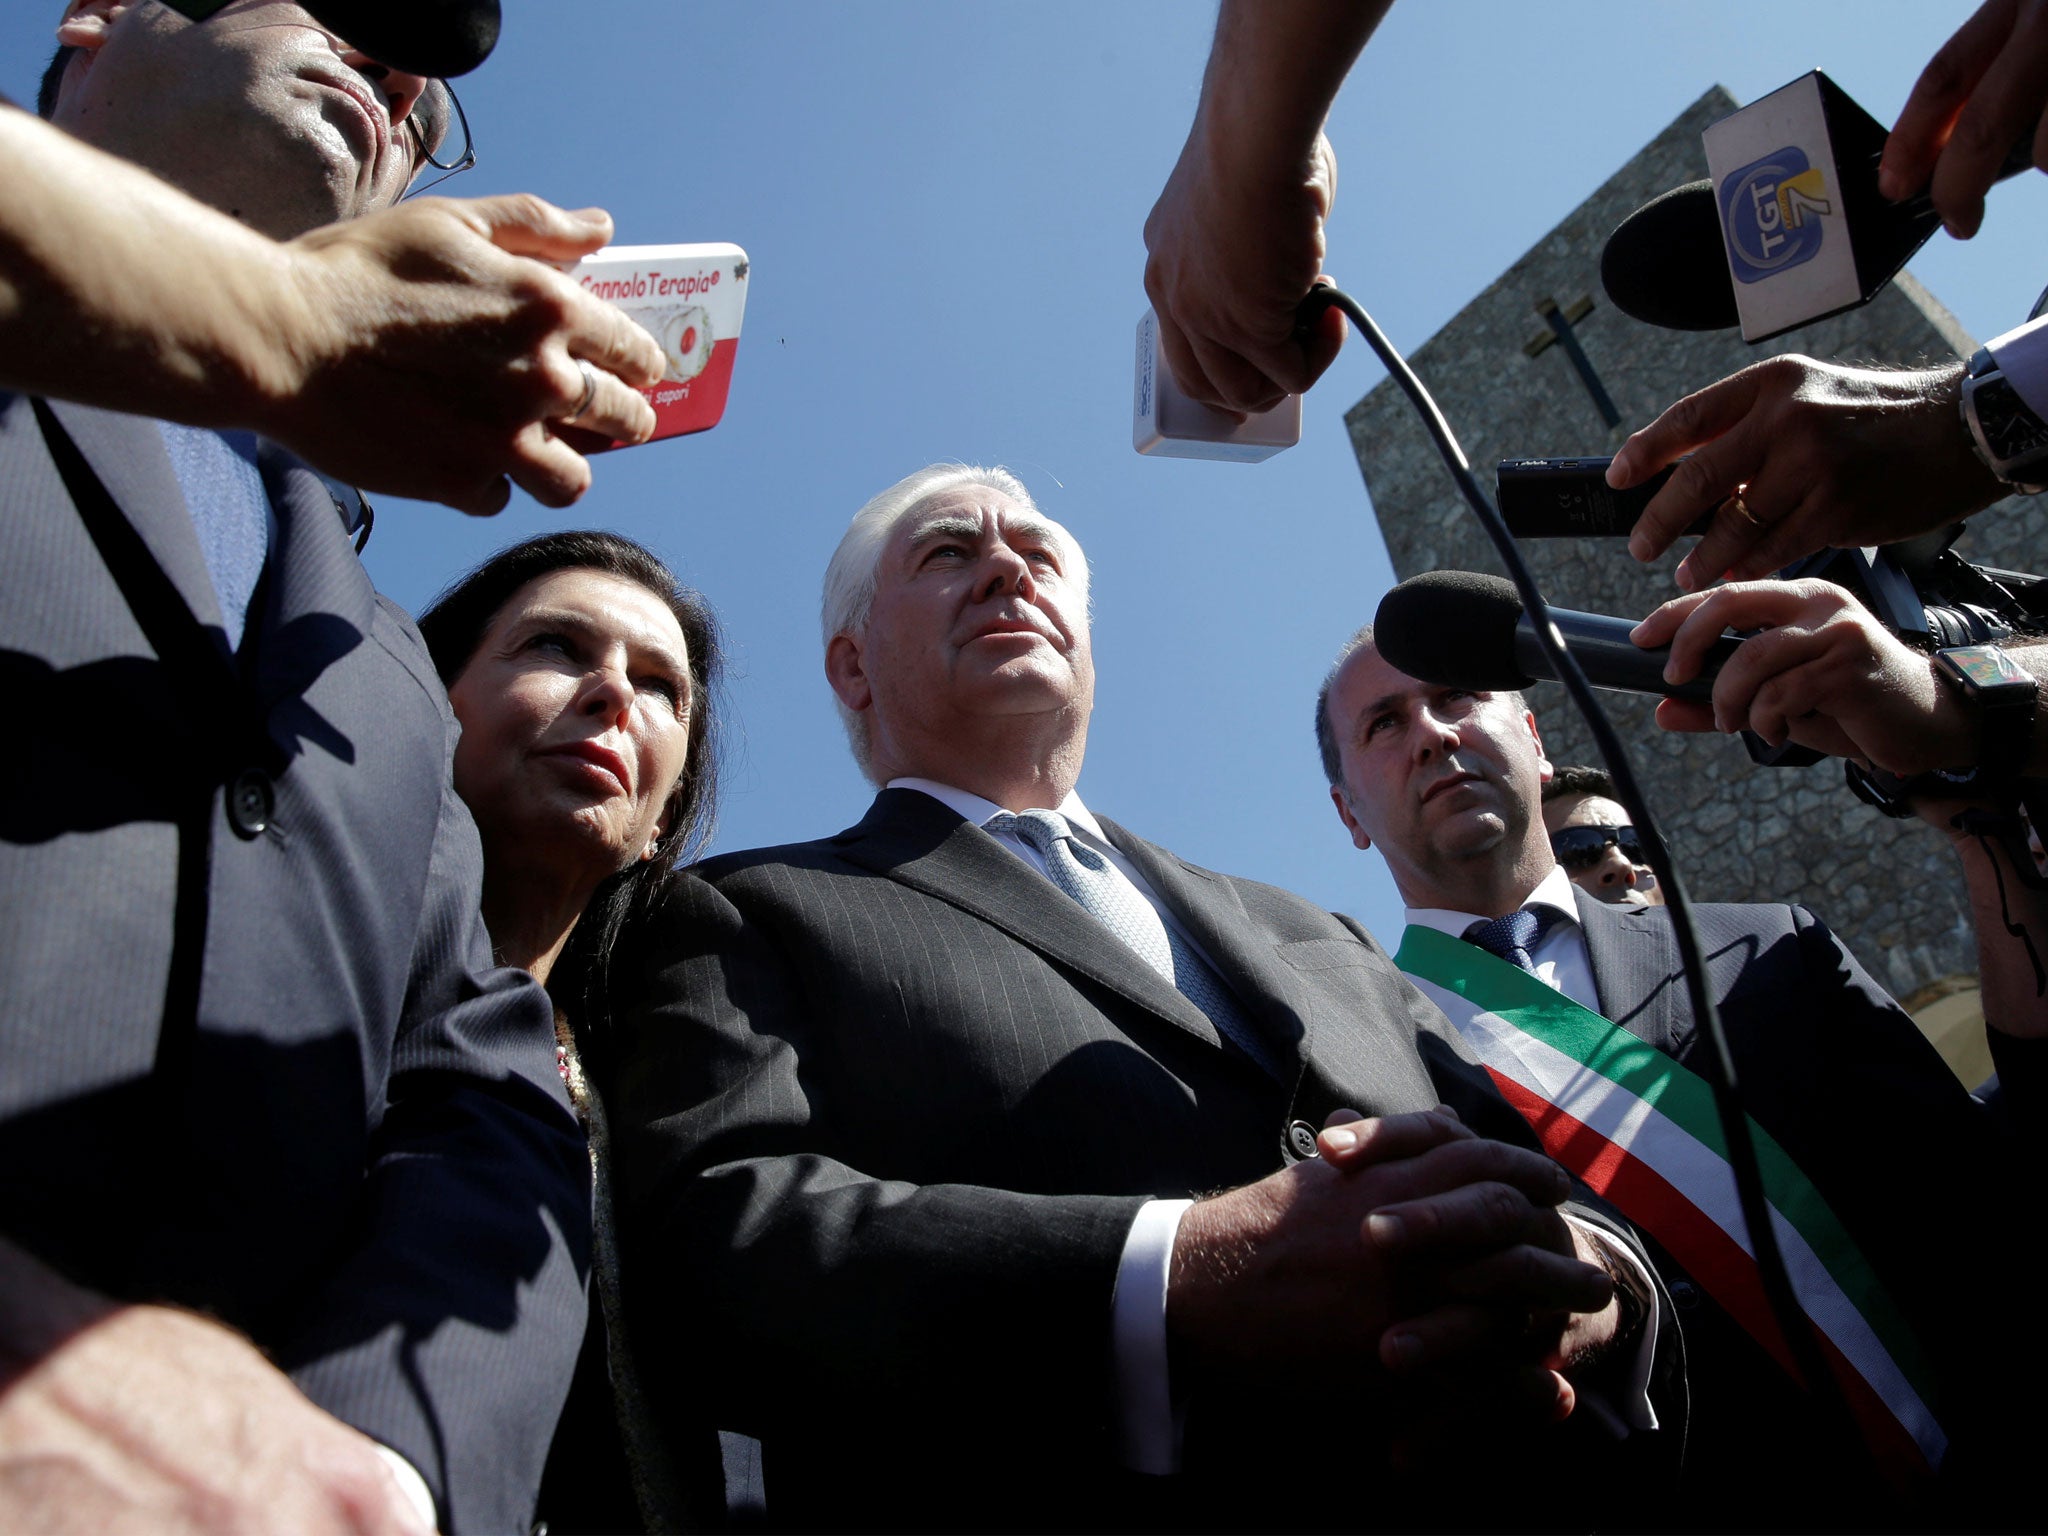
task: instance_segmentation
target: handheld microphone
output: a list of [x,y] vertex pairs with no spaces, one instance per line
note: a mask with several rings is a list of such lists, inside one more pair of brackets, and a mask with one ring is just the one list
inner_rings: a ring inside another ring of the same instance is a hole
[[[1706,128],[1703,139],[1712,176],[1665,193],[1630,216],[1610,236],[1600,262],[1603,284],[1617,309],[1666,329],[1705,330],[1740,324],[1745,340],[1755,343],[1868,302],[1884,289],[1941,224],[1926,193],[1893,204],[1879,193],[1876,177],[1888,131],[1824,74],[1816,70]],[[1996,178],[2006,180],[2032,165],[2032,133],[2010,151]]]
[[[1382,599],[1374,619],[1374,642],[1381,656],[1397,670],[1428,684],[1484,692],[1511,691],[1558,677],[1512,582],[1489,574],[1451,570],[1422,573],[1393,587]],[[1553,607],[1549,615],[1592,687],[1709,702],[1715,677],[1741,641],[1725,636],[1712,647],[1699,677],[1677,686],[1662,678],[1670,648],[1643,649],[1628,639],[1635,621]]]

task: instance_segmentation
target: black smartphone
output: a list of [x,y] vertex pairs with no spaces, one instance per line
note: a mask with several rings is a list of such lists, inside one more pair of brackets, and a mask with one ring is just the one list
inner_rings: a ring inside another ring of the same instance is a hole
[[[1612,457],[1507,459],[1499,462],[1496,471],[1497,504],[1510,532],[1517,538],[1626,537],[1653,496],[1667,481],[1676,466],[1667,466],[1645,482],[1625,490],[1612,489],[1604,479]],[[1689,534],[1703,534],[1712,517],[1711,511],[1685,531]]]

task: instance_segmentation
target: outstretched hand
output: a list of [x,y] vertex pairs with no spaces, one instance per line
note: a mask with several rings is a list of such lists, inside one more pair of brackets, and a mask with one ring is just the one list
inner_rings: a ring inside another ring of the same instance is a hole
[[270,319],[285,343],[262,390],[260,429],[324,470],[369,490],[435,500],[477,515],[502,510],[515,483],[549,506],[566,506],[589,488],[591,467],[555,430],[572,422],[580,440],[643,442],[654,430],[653,410],[637,390],[657,382],[665,366],[658,344],[620,311],[586,293],[549,263],[570,263],[605,244],[613,226],[602,210],[567,212],[528,194],[470,200],[424,199],[315,231],[285,244],[284,314]]
[[1211,145],[1199,119],[1144,227],[1146,290],[1158,318],[1161,347],[1183,392],[1201,403],[1232,414],[1257,413],[1309,388],[1337,356],[1346,330],[1341,312],[1320,310],[1306,338],[1296,333],[1300,305],[1322,273],[1326,223],[1336,192],[1336,158],[1327,137],[1319,132],[1305,161],[1283,176],[1231,168],[1229,144]]
[[0,1529],[43,1533],[162,1532],[177,1536],[267,1530],[338,1536],[423,1536],[431,1529],[409,1502],[373,1441],[317,1408],[247,1341],[210,1319],[162,1306],[118,1305],[73,1285],[0,1239],[0,1294],[6,1313],[0,1332]]
[[1722,577],[1757,579],[1822,549],[1892,542],[1934,530],[1991,504],[2008,492],[1973,453],[1957,407],[1961,366],[1911,371],[1840,366],[1793,354],[1752,365],[1677,402],[1625,443],[1606,477],[1617,489],[1635,485],[1689,453],[1643,512],[1630,538],[1629,552],[1641,561],[1656,559],[1705,512],[1714,511],[1712,525],[1675,571],[1680,588],[1693,592]]
[[1707,651],[1725,630],[1752,631],[1718,674],[1709,704],[1666,698],[1656,708],[1658,725],[1672,731],[1753,731],[1775,746],[1788,741],[1905,776],[1976,761],[1976,722],[1933,672],[1929,658],[1905,646],[1845,589],[1820,580],[1739,582],[1665,603],[1636,626],[1631,639],[1643,648],[1672,647],[1664,678],[1676,684],[1697,677]]
[[2048,5],[2042,0],[1987,0],[1931,59],[1916,83],[1887,140],[1879,170],[1879,191],[1896,202],[1927,189],[1948,231],[1958,239],[1971,238],[1982,224],[1984,195],[2015,144],[2031,136],[2034,164],[2048,171]]

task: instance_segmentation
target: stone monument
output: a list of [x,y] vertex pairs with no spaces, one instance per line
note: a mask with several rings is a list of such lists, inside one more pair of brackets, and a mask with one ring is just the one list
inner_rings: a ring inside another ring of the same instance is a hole
[[[1676,399],[1766,356],[1794,351],[1829,360],[1916,364],[1966,357],[1977,344],[1910,273],[1864,307],[1752,348],[1735,332],[1672,332],[1637,323],[1608,304],[1597,273],[1604,241],[1624,217],[1660,192],[1707,175],[1700,132],[1739,104],[1719,86],[1708,91],[1412,355],[1411,362],[1452,423],[1483,485],[1500,458],[1608,454]],[[1655,728],[1649,698],[1602,693],[1697,900],[1750,902],[1795,901],[1812,906],[1910,1010],[1972,1087],[1991,1070],[1974,1001],[1974,944],[1960,877],[1944,840],[1920,823],[1888,820],[1852,797],[1832,760],[1804,770],[1753,766],[1737,738],[1669,735]],[[1454,487],[1406,398],[1384,380],[1345,417],[1391,562],[1399,578],[1446,567],[1502,572],[1500,561]],[[1523,546],[1546,595],[1564,607],[1637,618],[1677,591],[1670,575],[1678,553],[1643,567],[1615,540],[1533,540]],[[2029,571],[2048,547],[2044,513],[2034,498],[2014,498],[1976,517],[1959,549],[1977,562]],[[1553,762],[1598,762],[1582,722],[1557,684],[1528,691]]]

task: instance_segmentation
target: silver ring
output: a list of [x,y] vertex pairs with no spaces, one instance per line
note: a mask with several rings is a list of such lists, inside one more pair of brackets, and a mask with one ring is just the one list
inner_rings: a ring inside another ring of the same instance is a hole
[[588,360],[577,359],[584,381],[584,389],[581,397],[574,409],[561,418],[565,424],[572,423],[586,413],[592,405],[598,386],[596,371]]

